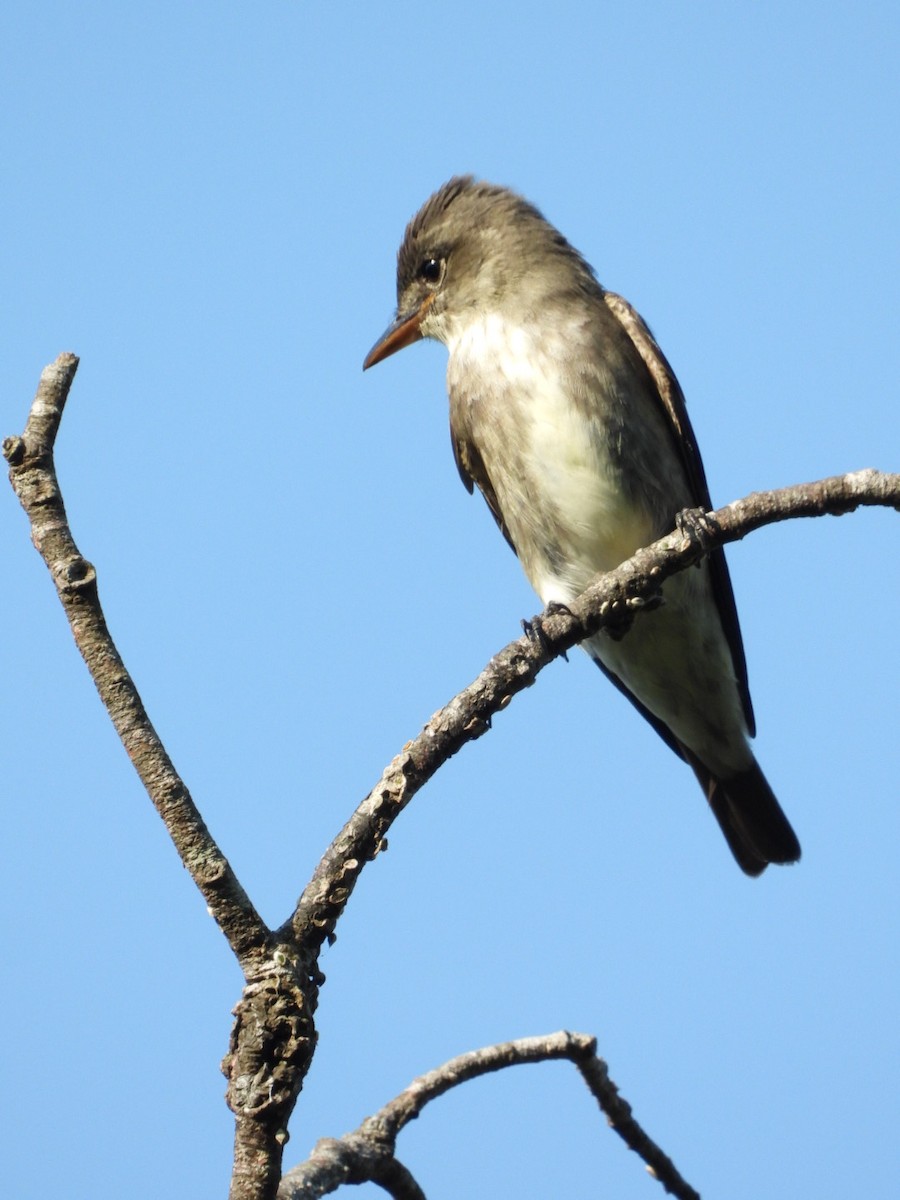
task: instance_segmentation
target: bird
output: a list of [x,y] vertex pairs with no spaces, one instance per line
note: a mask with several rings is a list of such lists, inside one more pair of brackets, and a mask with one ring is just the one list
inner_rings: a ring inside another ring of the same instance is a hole
[[[477,486],[544,606],[567,606],[598,576],[674,529],[680,512],[712,509],[706,478],[680,385],[648,326],[627,300],[602,287],[588,262],[534,205],[513,190],[468,176],[455,176],[436,191],[408,223],[398,252],[396,316],[365,357],[364,370],[424,337],[446,345],[451,442],[459,474],[469,493]],[[580,645],[696,776],[736,862],[747,875],[758,876],[769,865],[799,861],[800,843],[753,754],[749,741],[756,733],[741,632],[724,551],[716,547],[698,566],[667,579],[657,611],[639,614],[624,634],[602,630]]]

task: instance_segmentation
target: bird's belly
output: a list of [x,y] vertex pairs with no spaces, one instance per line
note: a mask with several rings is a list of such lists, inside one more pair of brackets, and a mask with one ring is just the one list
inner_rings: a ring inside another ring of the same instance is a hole
[[[586,379],[571,371],[569,362],[578,349],[578,328],[568,329],[569,340],[543,332],[540,339],[495,317],[471,325],[452,348],[448,373],[452,418],[473,446],[494,491],[499,512],[527,576],[544,603],[571,603],[599,573],[614,567],[673,528],[675,512],[690,504],[690,489],[656,410],[639,387],[624,393],[599,372]],[[690,748],[711,769],[728,775],[747,768],[752,760],[734,667],[711,585],[707,564],[676,575],[664,584],[662,608],[640,616],[620,639],[602,631],[582,644],[681,744]]]
[[544,463],[545,474],[556,476],[548,481],[547,494],[552,500],[554,515],[544,528],[535,530],[533,550],[525,567],[535,589],[545,604],[555,601],[565,602],[580,594],[595,575],[614,568],[643,546],[653,541],[657,535],[647,514],[624,494],[619,483],[594,465],[568,466],[560,472],[552,472],[552,464]]
[[585,420],[575,405],[550,395],[531,403],[523,429],[521,468],[506,486],[510,494],[501,498],[501,507],[526,573],[544,603],[567,602],[579,594],[595,574],[613,568],[665,531],[657,527],[647,510],[636,500],[609,445],[594,423]]
[[646,614],[638,614],[631,628],[618,640],[603,632],[583,643],[583,648],[615,675],[636,698],[668,727],[678,741],[692,749],[709,768],[727,775],[747,768],[753,758],[746,742],[747,729],[730,654],[711,589],[706,563],[698,569],[692,567],[668,580],[663,588],[663,607]]

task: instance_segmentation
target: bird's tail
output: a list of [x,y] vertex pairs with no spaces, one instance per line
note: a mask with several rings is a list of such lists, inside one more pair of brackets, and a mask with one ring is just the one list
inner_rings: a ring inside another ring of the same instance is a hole
[[714,815],[739,866],[747,875],[758,876],[770,863],[781,864],[792,863],[800,860],[801,848],[796,835],[755,759],[749,768],[735,775],[724,778],[717,777],[685,747],[682,751],[699,779]]

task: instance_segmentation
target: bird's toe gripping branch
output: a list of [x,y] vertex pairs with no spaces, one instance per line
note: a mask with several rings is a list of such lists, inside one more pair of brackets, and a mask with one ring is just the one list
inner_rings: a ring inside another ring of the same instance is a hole
[[[573,616],[567,605],[557,601],[550,601],[543,613],[530,619],[522,619],[521,623],[524,633],[532,640],[538,643],[545,650],[550,652],[553,648],[544,629],[544,622],[547,617],[559,614]],[[561,657],[568,663],[567,652],[562,650]]]
[[688,541],[697,543],[705,554],[710,549],[710,541],[716,531],[716,526],[706,511],[701,508],[686,508],[677,513],[675,519],[675,529]]

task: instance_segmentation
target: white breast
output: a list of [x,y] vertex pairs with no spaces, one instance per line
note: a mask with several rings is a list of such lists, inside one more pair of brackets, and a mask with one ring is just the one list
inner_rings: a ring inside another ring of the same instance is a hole
[[[601,394],[575,398],[571,392],[578,377],[567,367],[584,338],[580,325],[543,327],[537,332],[490,313],[471,322],[446,341],[450,352],[447,388],[464,392],[472,409],[472,425],[511,535],[528,576],[544,603],[572,600],[596,573],[612,568],[655,536],[648,514],[629,503],[623,493],[619,470],[611,457],[604,419],[610,401]],[[489,448],[494,459],[503,458],[504,441],[520,450],[519,466],[508,478],[501,462],[491,461],[485,450]],[[564,563],[550,548],[564,548]]]

